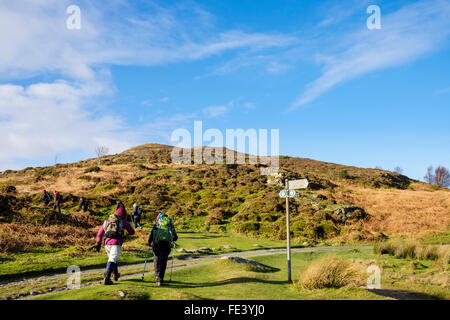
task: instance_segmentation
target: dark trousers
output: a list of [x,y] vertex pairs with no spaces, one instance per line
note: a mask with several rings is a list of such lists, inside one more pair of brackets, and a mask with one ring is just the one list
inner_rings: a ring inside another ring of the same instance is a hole
[[57,208],[58,213],[61,214],[60,205],[59,201],[56,201],[53,206],[53,211],[56,211]]
[[134,225],[135,230],[137,227],[141,227],[140,221],[141,219],[141,217],[137,215],[133,215],[132,218]]
[[168,259],[169,256],[171,251],[171,247],[169,242],[161,242],[156,244],[154,243],[152,247],[153,248],[154,258],[154,268],[156,281],[158,281],[162,282],[164,278],[164,275],[166,270]]

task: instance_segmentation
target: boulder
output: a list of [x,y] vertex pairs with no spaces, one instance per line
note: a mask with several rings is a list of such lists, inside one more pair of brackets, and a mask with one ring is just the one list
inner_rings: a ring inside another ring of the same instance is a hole
[[355,206],[341,206],[334,210],[333,215],[334,218],[339,222],[346,222],[347,220],[356,221],[357,221],[366,217],[367,216],[366,212],[362,208]]

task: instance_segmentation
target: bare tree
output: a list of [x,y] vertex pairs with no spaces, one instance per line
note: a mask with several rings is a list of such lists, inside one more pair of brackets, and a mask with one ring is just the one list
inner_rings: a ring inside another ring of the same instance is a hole
[[397,166],[394,168],[394,172],[399,173],[397,174],[402,174],[403,173],[403,169],[399,166]]
[[448,170],[444,167],[442,166],[438,166],[435,171],[435,181],[436,185],[445,187],[449,187],[450,185],[450,174]]
[[427,183],[434,184],[435,179],[434,176],[433,172],[433,168],[434,167],[430,166],[427,168],[427,172],[425,176],[424,175],[424,179]]
[[424,180],[429,183],[432,184],[439,186],[448,187],[450,186],[450,172],[446,168],[442,166],[438,166],[434,171],[432,166],[427,167],[427,172],[425,176],[424,175]]
[[95,150],[98,160],[98,164],[100,165],[100,158],[107,155],[109,152],[109,148],[105,146],[97,146],[96,145]]

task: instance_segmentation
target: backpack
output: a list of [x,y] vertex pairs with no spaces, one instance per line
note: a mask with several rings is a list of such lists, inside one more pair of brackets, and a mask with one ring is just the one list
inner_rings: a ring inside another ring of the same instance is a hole
[[173,229],[172,221],[169,217],[165,216],[164,216],[157,221],[156,226],[157,232],[156,230],[155,242],[157,243],[161,241],[164,242],[172,242],[172,227]]
[[108,220],[105,221],[103,227],[104,227],[105,235],[106,238],[115,239],[122,239],[124,234],[124,230],[122,217],[119,216],[119,215],[113,214],[109,216]]

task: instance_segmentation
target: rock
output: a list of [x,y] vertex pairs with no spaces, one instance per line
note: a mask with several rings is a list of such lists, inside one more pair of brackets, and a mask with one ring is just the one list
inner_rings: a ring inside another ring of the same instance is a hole
[[38,292],[32,291],[31,290],[30,295],[34,296],[38,294]]
[[239,257],[227,256],[225,256],[220,259],[222,260],[230,260],[239,263],[247,264],[262,270],[266,270],[267,268],[267,266],[265,266],[255,261],[249,260]]
[[363,219],[367,215],[365,211],[361,208],[356,206],[344,206],[334,210],[333,214],[335,219],[336,219],[341,222],[345,222],[347,220],[358,220]]
[[12,300],[12,297],[8,296],[4,297],[4,300]]
[[223,245],[222,248],[227,249],[231,249],[234,247],[230,245]]
[[177,252],[182,253],[186,253],[187,251],[183,248],[181,248],[177,250]]
[[260,247],[260,245],[258,244],[254,244],[251,246],[256,247]]
[[123,299],[127,296],[127,292],[123,291],[119,291],[119,296]]
[[207,251],[207,252],[211,251],[211,249],[206,247],[201,247],[203,248],[199,248],[198,251]]
[[301,244],[306,247],[308,247],[312,245],[306,241]]

